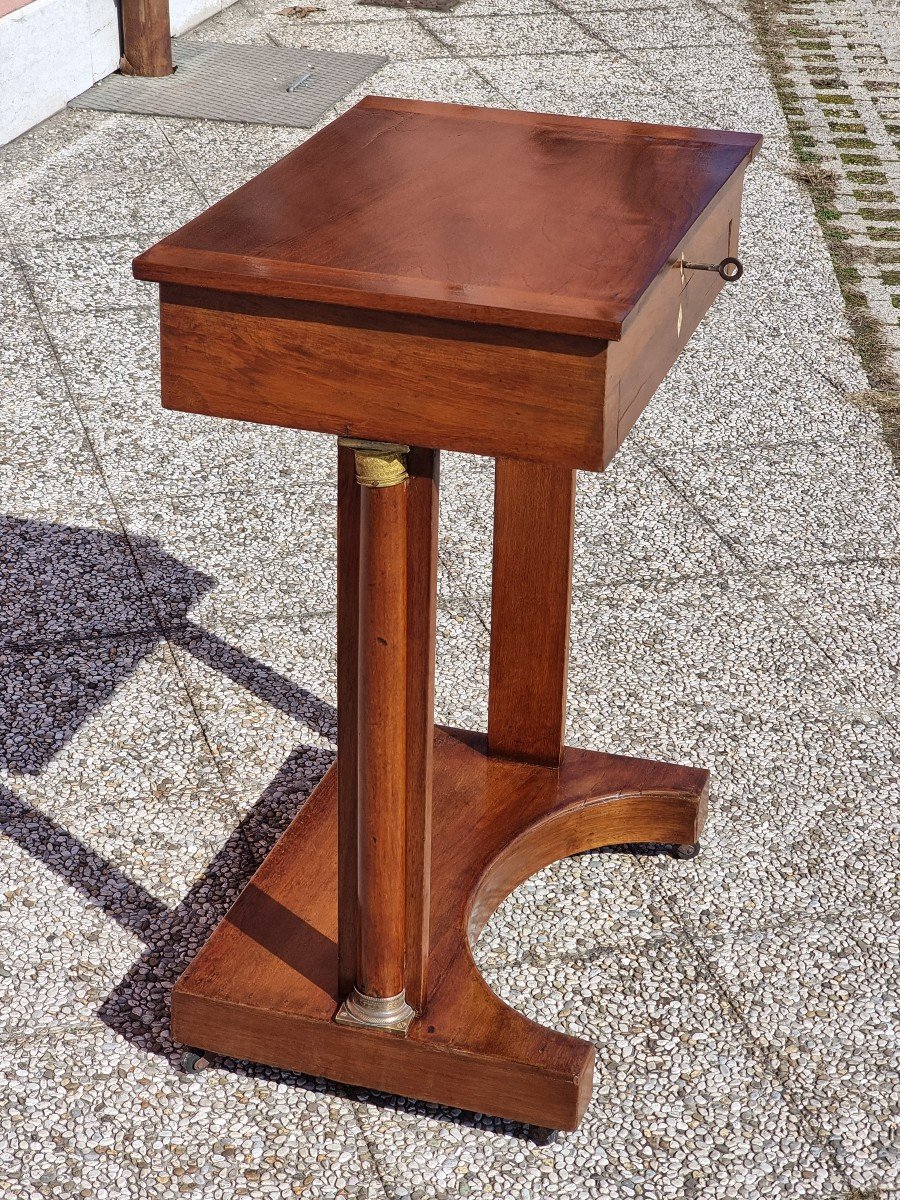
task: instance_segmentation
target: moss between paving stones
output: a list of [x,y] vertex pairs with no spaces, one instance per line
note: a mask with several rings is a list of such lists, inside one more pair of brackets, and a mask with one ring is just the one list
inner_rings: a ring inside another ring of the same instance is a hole
[[[809,191],[834,264],[857,348],[871,386],[867,392],[854,394],[853,401],[880,415],[886,438],[900,469],[900,382],[893,366],[891,350],[858,285],[861,276],[859,265],[872,260],[875,249],[854,243],[852,232],[842,227],[838,191],[840,180],[836,171],[823,163],[802,113],[797,92],[785,70],[785,53],[806,50],[831,51],[831,45],[816,26],[789,20],[791,11],[797,7],[789,0],[747,0],[748,12],[784,112],[799,165],[794,175]],[[832,142],[845,169],[841,174],[860,183],[890,185],[876,154],[862,152],[875,150],[852,95],[845,90],[849,86],[836,70],[820,73],[815,64],[807,66],[815,96],[834,135],[849,134],[863,135],[858,137],[833,137]],[[868,230],[876,240],[900,240],[900,230]],[[878,201],[898,200],[890,190],[857,197]],[[864,210],[871,215],[900,214],[888,204],[884,208]],[[886,283],[900,282],[900,271],[881,274]],[[894,306],[900,308],[900,296],[891,298]],[[890,133],[900,132],[900,126],[888,128]]]
[[[867,411],[875,412],[880,416],[885,436],[891,451],[895,465],[900,471],[900,391],[894,391],[873,389],[867,391],[849,394],[848,399]],[[896,302],[900,307],[900,297],[895,297]]]
[[882,171],[864,169],[862,170],[847,170],[847,177],[857,183],[889,187],[889,179]]

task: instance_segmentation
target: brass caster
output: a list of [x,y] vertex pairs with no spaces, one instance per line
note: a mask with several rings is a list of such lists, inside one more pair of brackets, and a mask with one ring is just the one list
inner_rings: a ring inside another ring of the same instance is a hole
[[700,842],[693,844],[679,845],[675,846],[671,853],[673,857],[679,860],[691,860],[697,857],[700,852]]
[[181,1071],[186,1074],[196,1074],[210,1067],[211,1064],[202,1051],[189,1049],[182,1052],[180,1062]]

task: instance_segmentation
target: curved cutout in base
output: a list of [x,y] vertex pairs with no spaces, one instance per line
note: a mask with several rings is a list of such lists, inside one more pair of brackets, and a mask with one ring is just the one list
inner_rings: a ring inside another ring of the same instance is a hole
[[501,900],[533,873],[560,858],[592,848],[631,842],[696,843],[704,821],[708,779],[707,771],[567,748],[559,770],[487,756],[483,735],[438,728],[435,738],[429,983],[428,1002],[402,1039],[382,1031],[338,1024],[336,873],[336,772],[330,770],[173,992],[173,1034],[181,1042],[225,1055],[552,1128],[575,1129],[589,1099],[595,1049],[588,1042],[543,1028],[508,1006],[486,985],[473,960],[470,947]]

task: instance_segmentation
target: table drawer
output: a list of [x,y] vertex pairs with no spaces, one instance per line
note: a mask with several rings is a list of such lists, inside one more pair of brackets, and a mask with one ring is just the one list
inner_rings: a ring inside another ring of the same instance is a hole
[[617,342],[576,335],[507,328],[166,284],[161,285],[162,399],[167,408],[352,436],[369,437],[479,454],[528,459],[576,469],[601,471],[613,456],[724,284],[715,272],[681,270],[678,261],[717,262],[736,253],[743,172],[736,173],[702,214],[649,286]]
[[683,270],[679,262],[718,263],[737,254],[743,171],[738,171],[705,210],[651,284],[624,329],[621,341],[608,343],[604,432],[604,466],[610,461],[725,284],[716,272]]
[[603,457],[603,390],[607,342],[582,336],[486,326],[163,284],[161,288],[161,342],[162,398],[165,407],[190,412],[487,455],[503,455],[598,471]]

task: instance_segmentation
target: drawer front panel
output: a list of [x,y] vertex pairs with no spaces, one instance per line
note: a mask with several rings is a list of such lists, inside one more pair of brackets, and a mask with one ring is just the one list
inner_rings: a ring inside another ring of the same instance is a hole
[[163,285],[161,292],[162,395],[164,407],[210,415],[494,456],[503,455],[591,470],[601,469],[606,342],[572,335],[537,333],[360,312],[294,301],[272,300]]
[[644,409],[725,284],[716,272],[682,270],[678,262],[713,263],[737,254],[743,172],[738,172],[700,217],[646,293],[626,328],[621,342],[609,344],[604,465],[608,463]]

